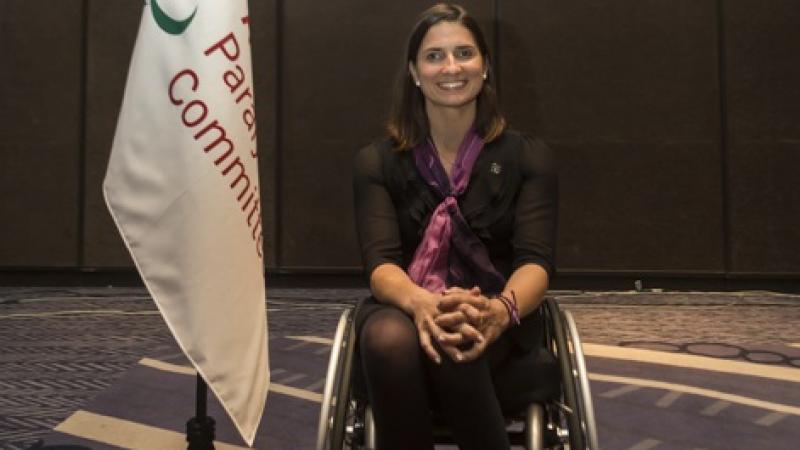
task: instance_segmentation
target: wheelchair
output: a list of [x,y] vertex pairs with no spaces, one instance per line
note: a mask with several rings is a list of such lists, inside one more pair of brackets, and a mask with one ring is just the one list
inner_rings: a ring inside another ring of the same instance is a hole
[[[561,309],[555,300],[546,298],[534,314],[540,314],[544,329],[544,349],[537,349],[545,356],[543,366],[554,374],[548,384],[554,385],[533,396],[531,400],[506,417],[511,446],[522,446],[529,450],[555,449],[586,450],[599,449],[593,406],[581,343],[574,319],[569,311]],[[317,439],[317,450],[375,450],[376,432],[370,408],[363,393],[359,394],[353,387],[354,356],[356,339],[354,326],[355,309],[347,309],[340,317],[332,346],[321,407]],[[453,443],[445,425],[434,425],[434,438],[437,444]]]

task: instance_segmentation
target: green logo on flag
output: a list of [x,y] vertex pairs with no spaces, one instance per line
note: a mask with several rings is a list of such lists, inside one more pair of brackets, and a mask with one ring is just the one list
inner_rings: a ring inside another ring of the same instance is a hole
[[151,0],[151,8],[155,21],[160,28],[167,33],[174,35],[178,35],[184,32],[192,21],[197,11],[197,5],[189,17],[183,20],[178,20],[174,19],[164,12],[158,4],[157,0]]

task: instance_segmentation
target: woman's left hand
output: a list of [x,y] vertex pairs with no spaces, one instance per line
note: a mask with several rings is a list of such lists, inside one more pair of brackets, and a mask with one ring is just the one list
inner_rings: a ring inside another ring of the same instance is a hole
[[[459,334],[458,340],[440,343],[450,345],[460,345],[472,340],[473,345],[462,352],[460,362],[465,362],[473,360],[480,356],[490,344],[496,340],[508,326],[510,319],[504,305],[499,301],[493,301],[482,295],[478,287],[468,290],[457,288],[451,288],[445,291],[439,303],[440,312],[435,321],[438,326]],[[474,338],[477,331],[479,338]]]

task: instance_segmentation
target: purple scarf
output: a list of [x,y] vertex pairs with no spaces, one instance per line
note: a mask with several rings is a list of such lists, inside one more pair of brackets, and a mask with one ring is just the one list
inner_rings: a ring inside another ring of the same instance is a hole
[[451,286],[469,288],[478,285],[485,296],[500,293],[505,284],[505,279],[493,266],[485,246],[475,234],[466,222],[461,213],[456,198],[465,192],[475,163],[485,144],[472,127],[468,132],[460,146],[452,170],[452,186],[440,161],[433,143],[430,139],[412,150],[415,164],[420,174],[427,184],[444,199],[434,210],[421,241],[408,268],[408,273],[411,279],[420,286],[432,292],[439,292]]

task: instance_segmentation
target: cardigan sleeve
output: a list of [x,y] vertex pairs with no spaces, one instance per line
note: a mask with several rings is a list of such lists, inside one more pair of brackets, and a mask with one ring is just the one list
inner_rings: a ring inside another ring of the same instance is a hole
[[392,263],[402,266],[402,251],[400,234],[396,210],[384,180],[381,153],[382,149],[380,145],[370,145],[360,150],[354,160],[354,171],[353,186],[356,229],[361,251],[365,274],[369,277],[374,269],[383,263]]
[[519,162],[522,181],[515,209],[515,219],[512,245],[514,258],[513,270],[527,263],[533,263],[542,266],[551,277],[555,271],[555,256],[557,233],[558,201],[558,178],[554,155],[551,149],[541,140],[525,137],[520,148]]

